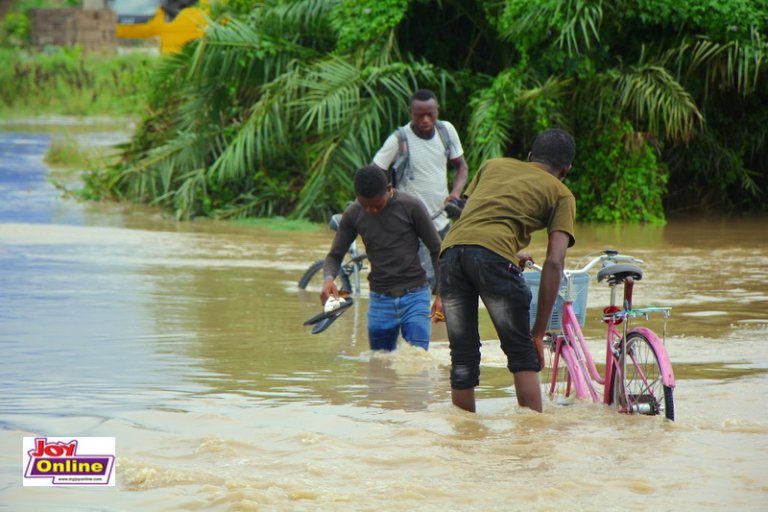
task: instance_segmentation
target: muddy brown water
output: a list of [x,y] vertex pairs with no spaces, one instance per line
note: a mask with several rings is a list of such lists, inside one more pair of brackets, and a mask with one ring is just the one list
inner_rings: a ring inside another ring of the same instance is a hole
[[[636,287],[636,303],[672,306],[667,342],[677,379],[675,424],[649,417],[620,415],[601,405],[581,403],[565,407],[546,403],[543,415],[518,408],[505,362],[486,317],[482,318],[483,361],[476,416],[457,410],[449,404],[449,355],[444,327],[436,327],[429,353],[403,347],[391,354],[372,354],[367,350],[364,296],[327,331],[314,337],[301,323],[320,309],[316,293],[297,290],[296,281],[307,266],[326,252],[333,233],[323,228],[313,233],[281,232],[213,222],[176,223],[156,210],[118,205],[82,204],[63,197],[48,183],[42,159],[49,135],[0,131],[0,427],[0,510],[288,511],[349,510],[528,510],[768,510],[768,219],[674,218],[664,227],[578,225],[577,245],[569,251],[568,266],[576,266],[583,255],[610,247],[645,259],[646,276]],[[118,460],[116,488],[22,488],[21,440],[23,436],[115,436]],[[592,281],[585,332],[597,352],[601,347],[599,311],[609,295]],[[541,236],[532,245],[534,257],[544,257]]]

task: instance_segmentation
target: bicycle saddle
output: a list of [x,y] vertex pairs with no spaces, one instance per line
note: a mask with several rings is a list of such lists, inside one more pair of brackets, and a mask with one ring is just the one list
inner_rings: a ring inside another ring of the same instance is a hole
[[633,279],[638,281],[642,279],[643,273],[639,267],[629,264],[615,264],[602,268],[597,275],[597,281],[601,282],[606,279],[610,285],[616,285],[625,281],[628,277],[632,277]]

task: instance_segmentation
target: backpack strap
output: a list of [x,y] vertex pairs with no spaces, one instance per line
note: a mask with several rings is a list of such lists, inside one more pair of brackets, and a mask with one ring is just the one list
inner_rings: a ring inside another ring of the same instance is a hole
[[[398,184],[404,181],[409,170],[409,148],[406,133],[404,127],[398,127],[394,133],[397,139],[398,145],[398,149],[393,163],[391,169],[392,183],[396,188]],[[446,160],[449,161],[451,152],[454,145],[446,126],[442,121],[438,120],[435,125],[438,134],[445,149]]]
[[395,187],[405,179],[405,175],[409,167],[409,151],[408,142],[405,130],[401,127],[398,127],[395,132],[398,145],[396,156],[391,168],[391,177],[392,183]]
[[445,152],[446,160],[450,161],[450,155],[453,148],[453,142],[448,132],[446,125],[442,121],[438,120],[436,123],[436,128],[438,133],[445,148]]

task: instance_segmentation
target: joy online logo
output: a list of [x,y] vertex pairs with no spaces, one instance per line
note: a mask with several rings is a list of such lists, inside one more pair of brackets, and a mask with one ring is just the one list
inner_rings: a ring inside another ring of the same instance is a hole
[[[113,474],[114,466],[114,438],[82,438],[51,442],[47,437],[37,438],[24,437],[24,452],[26,460],[26,469],[24,475],[24,485],[42,486],[59,485],[114,485],[114,479],[110,478]],[[81,453],[84,451],[107,452],[107,454],[78,454],[79,448]],[[46,479],[44,480],[29,480],[31,479]]]

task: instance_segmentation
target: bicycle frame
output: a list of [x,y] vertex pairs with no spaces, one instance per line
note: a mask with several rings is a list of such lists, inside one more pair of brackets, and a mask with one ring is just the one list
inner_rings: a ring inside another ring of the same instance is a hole
[[[565,301],[562,310],[562,332],[556,337],[555,360],[552,365],[558,366],[561,354],[569,368],[577,369],[578,377],[573,378],[570,383],[577,398],[585,399],[590,398],[595,402],[600,401],[600,395],[596,387],[595,382],[603,386],[602,402],[610,406],[613,402],[613,391],[606,383],[612,382],[615,371],[622,375],[626,375],[626,360],[620,356],[626,353],[623,345],[629,334],[637,332],[645,337],[657,355],[664,354],[663,358],[658,356],[662,381],[666,386],[675,387],[674,374],[661,340],[651,329],[644,327],[627,328],[627,322],[624,322],[624,328],[620,332],[616,327],[618,320],[636,316],[643,316],[648,313],[662,310],[666,308],[650,308],[621,311],[619,315],[611,315],[607,320],[605,371],[604,377],[598,370],[576,317],[572,302]],[[550,384],[550,393],[554,390],[555,374]],[[625,395],[624,405],[629,403]],[[563,349],[566,343],[570,350]],[[649,385],[645,379],[645,386]]]
[[[675,386],[674,374],[664,344],[666,324],[670,308],[632,308],[632,292],[635,278],[642,278],[642,271],[631,265],[609,266],[619,261],[642,262],[628,256],[619,256],[616,251],[603,251],[604,255],[595,258],[581,270],[568,270],[564,271],[565,287],[558,292],[562,301],[559,328],[551,339],[554,356],[548,394],[552,398],[561,392],[567,398],[589,399],[609,405],[617,402],[620,412],[657,414],[664,405],[669,411],[669,419],[673,418],[672,390]],[[609,262],[598,275],[598,280],[607,278],[611,289],[610,306],[604,310],[603,320],[606,324],[604,376],[600,373],[582,332],[574,304],[574,276],[587,274],[589,269],[602,260]],[[647,326],[629,327],[630,319],[638,317],[648,318],[650,313],[662,313],[664,317],[664,330],[661,338]],[[623,308],[616,307],[616,287],[621,283],[624,287]],[[663,386],[663,405],[659,400],[658,384]],[[531,263],[527,266],[542,270],[538,266]],[[597,385],[603,385],[602,395]]]
[[[359,259],[360,256],[365,256],[365,254],[359,251],[357,247],[357,241],[353,240],[348,249],[348,254],[350,255],[350,259],[347,263],[342,262],[340,271],[345,272],[348,277],[351,275],[353,279],[350,284],[353,288],[352,290],[354,294],[359,296],[361,293],[361,273],[362,265]],[[332,215],[329,221],[329,226],[333,231],[337,231],[343,214],[339,213]]]
[[356,240],[351,243],[348,251],[352,259],[344,266],[348,265],[351,268],[349,273],[353,276],[352,284],[354,293],[359,296],[361,292],[361,277],[360,275],[361,265],[357,263],[357,257],[361,254],[358,250]]

